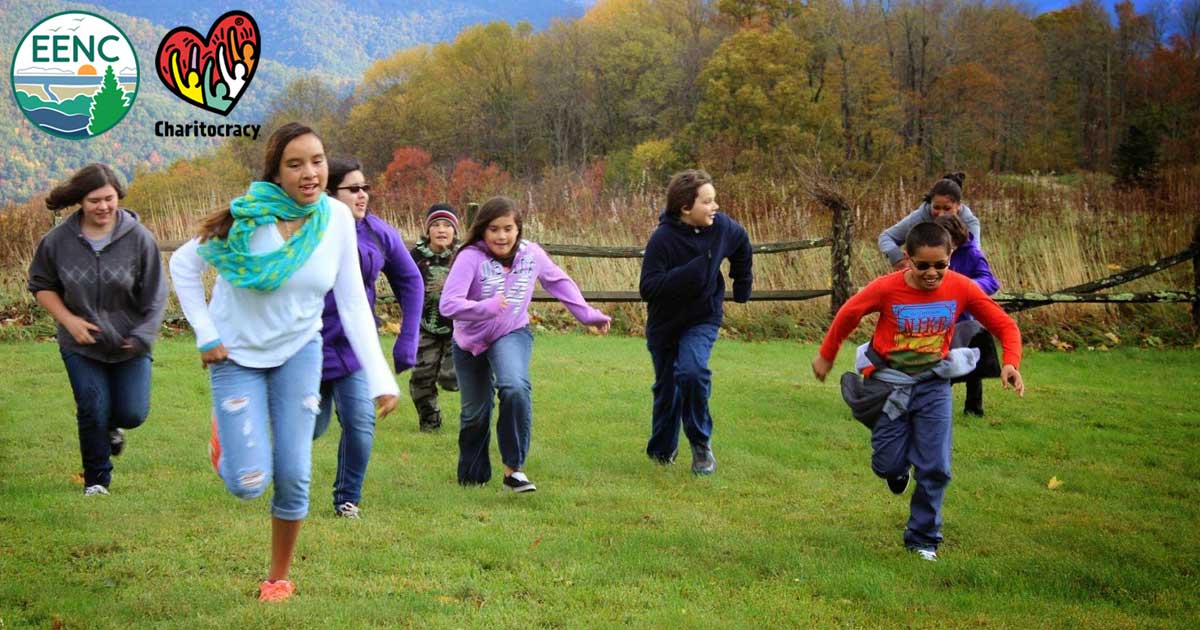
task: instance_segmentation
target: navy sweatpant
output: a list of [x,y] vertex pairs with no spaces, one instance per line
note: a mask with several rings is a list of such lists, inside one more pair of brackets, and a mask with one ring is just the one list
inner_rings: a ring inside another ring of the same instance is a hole
[[872,470],[882,478],[896,477],[907,472],[909,465],[913,467],[916,486],[910,501],[910,516],[904,536],[905,546],[931,549],[935,549],[942,540],[940,529],[942,521],[941,509],[946,488],[951,478],[951,446],[952,402],[950,381],[935,379],[914,385],[907,412],[897,419],[883,414],[872,431]]

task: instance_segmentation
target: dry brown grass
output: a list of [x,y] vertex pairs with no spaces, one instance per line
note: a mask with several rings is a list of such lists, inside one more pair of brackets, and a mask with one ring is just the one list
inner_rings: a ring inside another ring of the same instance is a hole
[[[1105,177],[1087,176],[1064,182],[1063,178],[1027,176],[987,177],[966,183],[967,200],[984,224],[983,247],[1005,290],[1053,290],[1101,277],[1117,269],[1143,263],[1187,247],[1200,216],[1200,170],[1169,173],[1157,194],[1116,191]],[[533,183],[514,182],[498,193],[510,195],[526,210],[526,235],[543,242],[623,246],[644,244],[657,222],[662,192],[596,192],[577,174],[556,173]],[[746,227],[755,243],[820,237],[830,233],[830,214],[793,183],[759,181],[718,188],[721,207]],[[214,181],[189,171],[177,177],[147,177],[147,186],[135,181],[126,202],[163,241],[190,237],[197,219],[242,191],[228,176]],[[1019,318],[1025,328],[1064,332],[1085,325],[1096,333],[1079,338],[1082,343],[1108,329],[1129,335],[1128,322],[1135,322],[1148,337],[1176,331],[1186,338],[1187,305],[1085,306],[1056,305],[1022,313]],[[875,246],[875,235],[915,207],[925,187],[899,182],[875,182],[871,191],[848,191],[855,204],[853,280],[859,287],[889,269]],[[0,216],[0,292],[2,303],[32,303],[24,288],[24,271],[38,239],[50,225],[49,213],[36,200],[6,209]],[[734,305],[727,309],[727,328],[746,337],[780,336],[816,337],[828,319],[828,299],[794,303]],[[819,249],[756,257],[755,286],[760,289],[829,288],[830,250]],[[636,290],[639,267],[637,260],[560,258],[556,261],[586,290]],[[1129,290],[1190,289],[1192,278],[1188,264],[1128,285]],[[639,333],[645,313],[642,305],[606,305],[623,329]],[[377,206],[374,210],[411,238],[419,234],[420,216]],[[562,308],[537,307],[537,315],[550,323],[567,320]]]

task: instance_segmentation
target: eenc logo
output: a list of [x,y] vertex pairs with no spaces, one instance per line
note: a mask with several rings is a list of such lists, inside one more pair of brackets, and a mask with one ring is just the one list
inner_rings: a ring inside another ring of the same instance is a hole
[[225,116],[233,109],[244,94],[257,69],[261,44],[259,29],[252,16],[243,11],[235,10],[221,15],[210,27],[207,37],[202,38],[198,32],[189,27],[182,26],[171,29],[161,41],[156,56],[156,68],[159,79],[176,96],[190,104]]
[[29,120],[42,130],[57,137],[71,139],[87,139],[103,133],[118,124],[132,107],[138,88],[138,61],[130,41],[118,27],[101,16],[79,11],[70,11],[52,15],[33,26],[25,35],[17,47],[11,68],[11,81],[18,106]]

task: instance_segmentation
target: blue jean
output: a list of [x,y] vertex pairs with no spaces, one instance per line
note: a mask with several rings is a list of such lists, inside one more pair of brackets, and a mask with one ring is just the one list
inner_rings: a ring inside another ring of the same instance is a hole
[[711,392],[711,371],[708,366],[714,344],[718,336],[718,326],[714,324],[700,324],[685,330],[674,346],[648,346],[654,367],[655,381],[652,387],[653,399],[651,435],[645,452],[652,458],[663,461],[673,458],[678,447],[679,434],[681,425],[688,440],[695,444],[706,445],[710,443],[713,425],[708,403]]
[[477,357],[453,344],[452,351],[460,389],[461,405],[459,443],[458,482],[465,485],[483,484],[491,479],[491,470],[489,454],[491,414],[495,398],[498,394],[500,410],[496,428],[498,444],[503,464],[515,470],[522,470],[530,447],[532,415],[529,369],[532,351],[533,337],[528,327],[522,327],[497,340]]
[[948,380],[934,379],[917,384],[913,390],[908,410],[903,416],[893,419],[883,413],[872,432],[872,470],[882,478],[896,477],[907,473],[909,465],[913,467],[916,486],[910,501],[910,516],[904,536],[906,546],[935,550],[942,540],[940,529],[942,521],[941,510],[946,489],[951,478],[951,447],[952,401],[950,384]]
[[341,426],[341,435],[338,451],[338,464],[333,489],[333,502],[335,506],[348,502],[356,504],[361,503],[361,491],[372,449],[376,418],[374,400],[370,397],[365,371],[359,370],[340,378],[321,382],[320,387],[321,405],[315,421],[314,440],[324,434],[330,423],[334,403],[336,403],[338,420]]
[[75,397],[78,433],[85,485],[110,486],[112,469],[109,431],[117,428],[132,429],[143,424],[149,412],[151,375],[151,358],[147,354],[116,363],[108,363],[88,358],[68,350],[60,350]]
[[262,495],[274,479],[274,491],[271,503],[271,515],[283,520],[301,520],[307,515],[311,467],[311,449],[316,416],[320,409],[321,337],[317,335],[281,365],[271,368],[248,368],[227,360],[209,366],[213,402],[222,454],[219,473],[231,493],[242,499],[251,499]]

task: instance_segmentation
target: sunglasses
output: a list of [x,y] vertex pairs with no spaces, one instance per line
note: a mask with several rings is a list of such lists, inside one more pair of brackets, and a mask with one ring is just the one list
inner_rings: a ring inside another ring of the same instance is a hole
[[370,185],[363,184],[365,185],[355,185],[339,187],[338,186],[337,190],[347,190],[353,194],[358,194],[360,191],[369,193],[371,189]]
[[926,271],[931,267],[937,270],[945,270],[949,265],[949,263],[945,261],[940,261],[931,263],[924,261],[914,261],[912,264],[913,268],[919,271]]

